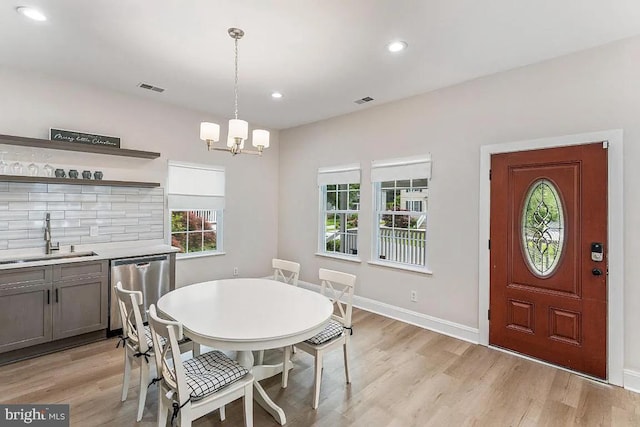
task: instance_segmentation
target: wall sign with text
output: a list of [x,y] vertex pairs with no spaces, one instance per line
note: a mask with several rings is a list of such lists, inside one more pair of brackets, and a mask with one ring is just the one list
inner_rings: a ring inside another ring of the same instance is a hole
[[50,140],[63,142],[78,143],[90,145],[108,146],[111,147],[120,148],[120,138],[116,137],[85,133],[73,131],[50,128]]

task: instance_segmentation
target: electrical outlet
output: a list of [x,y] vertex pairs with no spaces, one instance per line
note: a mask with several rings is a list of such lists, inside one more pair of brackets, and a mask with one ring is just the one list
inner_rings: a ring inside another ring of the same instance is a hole
[[417,302],[417,292],[416,290],[412,290],[410,294],[410,300],[413,302]]
[[99,232],[98,230],[98,226],[96,225],[94,226],[90,226],[90,237],[94,237],[98,236]]
[[238,267],[234,267],[233,270],[233,276],[235,277],[239,275],[239,271]]

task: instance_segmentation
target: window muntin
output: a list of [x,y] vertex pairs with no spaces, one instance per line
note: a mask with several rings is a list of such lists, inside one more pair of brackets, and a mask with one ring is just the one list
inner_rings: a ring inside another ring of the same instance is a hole
[[555,186],[551,181],[544,179],[539,179],[532,184],[525,199],[522,211],[521,233],[523,249],[529,269],[536,275],[542,277],[548,277],[554,272],[559,263],[564,247],[564,235],[565,231],[564,216],[564,208],[559,194]]
[[360,183],[349,183],[347,184],[330,184],[320,186],[321,195],[320,236],[319,252],[323,253],[356,256],[358,252],[358,220],[360,204]]
[[171,221],[171,245],[180,248],[179,252],[184,254],[200,252],[218,252],[218,225],[222,215],[222,211],[210,210],[193,210],[189,211],[177,210],[170,211]]
[[376,200],[376,234],[375,259],[413,266],[426,267],[426,245],[428,194],[428,178],[395,180],[374,183],[374,188]]

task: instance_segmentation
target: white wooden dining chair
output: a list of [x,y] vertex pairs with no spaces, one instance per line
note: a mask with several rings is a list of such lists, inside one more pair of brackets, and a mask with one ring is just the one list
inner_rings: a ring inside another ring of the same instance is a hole
[[[137,422],[142,419],[150,378],[150,359],[154,356],[151,332],[149,326],[144,325],[140,308],[143,303],[143,294],[139,291],[133,291],[124,289],[120,281],[115,286],[115,291],[123,328],[121,340],[125,349],[123,382],[121,400],[125,401],[127,397],[132,366],[135,362],[140,366]],[[192,341],[183,341],[181,347],[183,352],[194,349]]]
[[295,262],[279,259],[274,258],[272,261],[272,267],[274,271],[273,279],[282,282],[291,284],[298,287],[298,281],[300,269],[300,264]]
[[153,342],[156,350],[155,355],[157,369],[161,376],[158,409],[158,426],[165,426],[169,410],[171,410],[171,426],[176,418],[180,427],[191,426],[192,421],[220,408],[220,418],[224,421],[224,405],[244,397],[244,418],[246,427],[253,427],[253,385],[254,379],[247,369],[217,350],[206,353],[185,361],[181,359],[178,343],[183,337],[182,323],[162,319],[158,317],[154,304],[149,307],[149,321],[151,328]]
[[[296,262],[274,258],[272,259],[273,279],[274,280],[293,285],[294,286],[298,286],[298,282],[300,269],[300,264]],[[264,349],[257,352],[255,359],[257,365],[262,365],[264,358]],[[295,354],[295,349],[292,350]]]
[[[352,305],[356,276],[351,274],[325,269],[319,269],[319,276],[321,283],[321,293],[329,298],[334,305],[334,313],[326,327],[322,331],[311,338],[294,346],[316,357],[315,358],[315,374],[313,402],[312,407],[317,410],[319,402],[320,388],[324,353],[340,347],[343,348],[346,382],[351,383],[348,365],[348,353],[350,337],[352,333]],[[290,358],[290,347],[286,347],[285,351],[282,381],[282,387],[286,389],[288,378],[288,369],[287,364]]]

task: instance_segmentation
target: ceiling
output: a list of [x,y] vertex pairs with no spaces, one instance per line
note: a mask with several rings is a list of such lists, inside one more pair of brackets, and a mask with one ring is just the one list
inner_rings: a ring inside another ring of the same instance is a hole
[[[38,71],[107,88],[111,90],[203,111],[203,120],[208,114],[228,118],[233,114],[233,41],[227,34],[228,27],[239,27],[247,33],[239,43],[239,118],[279,130],[367,108],[387,102],[640,34],[640,2],[636,0],[322,0],[186,0],[55,0],[3,0],[0,9],[0,65]],[[39,24],[14,12],[18,5],[37,6],[49,19]],[[391,55],[384,46],[396,38],[408,42],[408,50]],[[167,89],[162,93],[146,91],[137,87],[140,81]],[[273,90],[283,92],[284,98],[275,101],[269,96]],[[375,100],[360,106],[353,101],[369,96]]]

